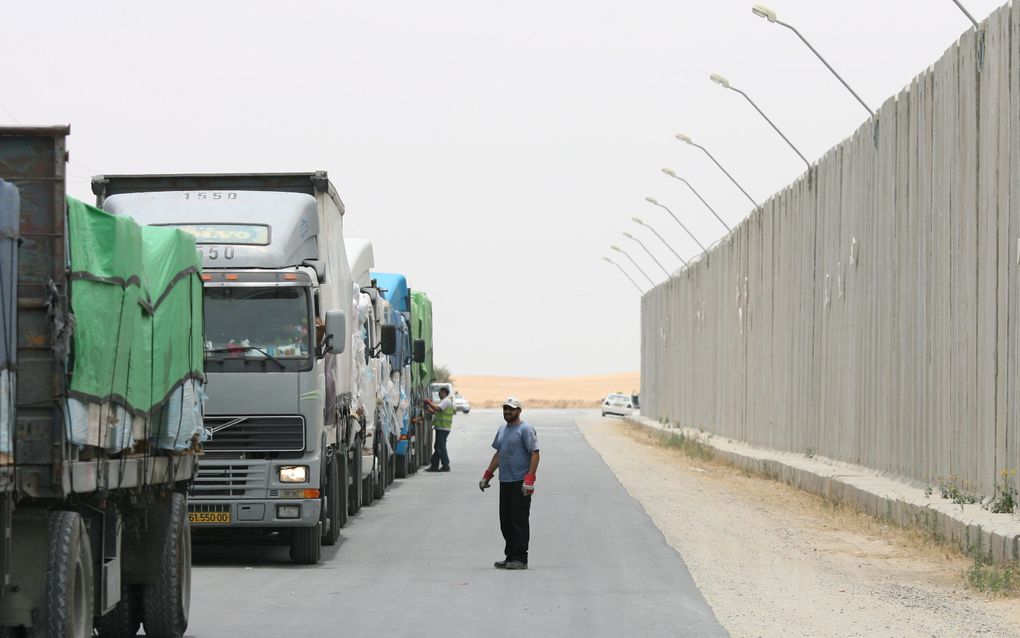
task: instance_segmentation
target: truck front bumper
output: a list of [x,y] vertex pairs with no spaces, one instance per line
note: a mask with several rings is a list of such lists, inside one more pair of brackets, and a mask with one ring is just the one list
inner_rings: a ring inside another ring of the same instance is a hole
[[[192,530],[199,530],[203,528],[260,527],[284,528],[313,526],[319,521],[321,514],[321,499],[246,499],[233,501],[192,499],[188,504]],[[293,512],[296,506],[298,517],[286,517],[286,511]]]

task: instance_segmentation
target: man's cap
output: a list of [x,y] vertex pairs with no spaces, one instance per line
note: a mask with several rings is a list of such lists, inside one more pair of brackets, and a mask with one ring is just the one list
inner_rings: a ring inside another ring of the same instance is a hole
[[522,405],[520,401],[514,397],[510,396],[503,403],[503,407],[510,407],[514,409],[521,409]]

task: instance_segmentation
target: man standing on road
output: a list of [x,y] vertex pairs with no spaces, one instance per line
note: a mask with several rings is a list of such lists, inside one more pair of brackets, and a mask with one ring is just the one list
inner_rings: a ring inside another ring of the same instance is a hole
[[433,427],[435,432],[434,451],[431,457],[430,466],[426,471],[431,472],[450,472],[450,463],[447,450],[447,439],[451,431],[455,407],[449,388],[444,386],[439,389],[440,402],[438,404],[428,403],[426,409],[433,414]]
[[520,401],[510,396],[502,406],[505,425],[501,425],[491,445],[496,450],[478,485],[483,492],[488,487],[495,470],[499,469],[500,498],[499,511],[501,532],[505,540],[505,559],[494,563],[494,567],[501,569],[519,570],[528,568],[528,550],[530,535],[530,507],[539,459],[539,450],[536,432],[532,426],[520,420],[522,408]]

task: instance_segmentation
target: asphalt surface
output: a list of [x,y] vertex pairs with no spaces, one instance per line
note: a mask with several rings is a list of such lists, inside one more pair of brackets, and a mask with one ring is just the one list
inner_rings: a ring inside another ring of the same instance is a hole
[[480,493],[477,483],[492,453],[490,443],[502,417],[496,410],[476,410],[456,417],[449,443],[452,473],[420,473],[394,483],[383,500],[361,510],[342,531],[342,540],[332,548],[324,547],[321,565],[300,567],[290,564],[286,546],[195,545],[189,636],[208,638],[280,636],[399,636],[428,635],[457,637],[546,636],[727,636],[695,586],[680,556],[669,546],[643,509],[627,492],[578,431],[577,418],[599,418],[596,411],[526,410],[523,417],[537,427],[542,457],[531,514],[530,570],[511,572],[493,569],[492,562],[502,558],[503,541],[498,526],[498,487]]

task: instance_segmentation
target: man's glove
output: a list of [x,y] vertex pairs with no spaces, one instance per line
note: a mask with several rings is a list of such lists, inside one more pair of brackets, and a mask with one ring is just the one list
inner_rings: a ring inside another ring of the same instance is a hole
[[479,486],[480,490],[484,492],[484,490],[490,487],[490,481],[494,475],[491,471],[486,470],[483,475],[483,478],[479,482]]
[[534,493],[535,489],[534,484],[536,479],[536,475],[532,474],[525,475],[522,487],[522,494],[525,496],[530,496]]

